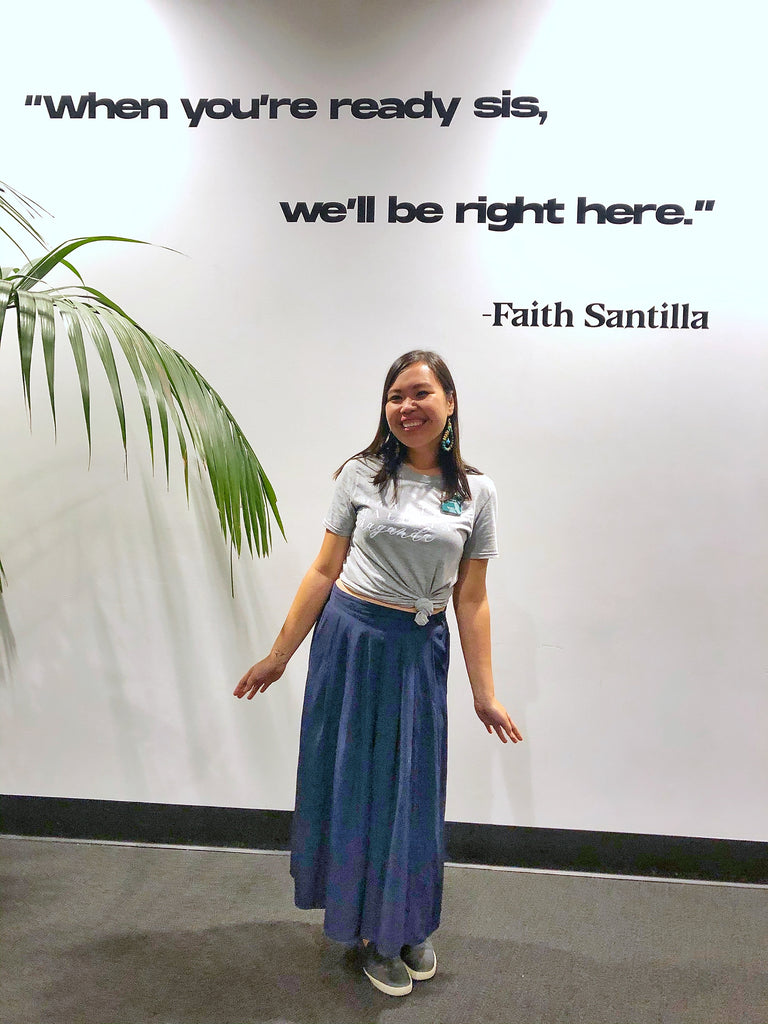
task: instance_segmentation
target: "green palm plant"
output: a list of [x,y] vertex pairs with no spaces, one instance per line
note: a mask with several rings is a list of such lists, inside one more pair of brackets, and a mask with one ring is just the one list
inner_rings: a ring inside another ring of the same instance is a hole
[[[202,375],[178,352],[142,327],[112,300],[84,282],[69,258],[84,246],[107,241],[147,244],[138,240],[113,236],[88,236],[65,242],[31,260],[15,236],[19,228],[39,246],[46,247],[32,220],[44,212],[39,205],[6,184],[0,182],[0,232],[25,259],[22,267],[0,267],[0,344],[9,321],[8,310],[14,311],[26,410],[31,416],[31,364],[34,345],[38,337],[42,348],[54,430],[56,426],[55,377],[56,342],[64,335],[69,343],[78,376],[90,456],[91,444],[90,382],[87,349],[94,348],[107,379],[119,421],[124,454],[127,461],[126,414],[115,352],[122,353],[139,394],[154,468],[158,425],[166,478],[170,475],[171,437],[175,434],[188,495],[190,452],[207,475],[225,539],[239,555],[244,541],[252,554],[265,555],[270,551],[272,519],[284,535],[274,491],[253,449],[224,402]],[[74,282],[71,286],[52,286],[46,281],[50,274],[65,267]],[[5,575],[0,561],[0,594]]]

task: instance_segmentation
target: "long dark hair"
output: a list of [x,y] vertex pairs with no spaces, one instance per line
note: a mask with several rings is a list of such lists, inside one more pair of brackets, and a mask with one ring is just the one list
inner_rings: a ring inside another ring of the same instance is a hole
[[373,480],[384,497],[388,484],[392,483],[396,494],[398,469],[404,461],[407,449],[390,432],[386,416],[386,407],[389,390],[402,372],[414,363],[423,363],[431,369],[448,399],[453,398],[454,409],[448,419],[452,423],[454,441],[452,449],[446,453],[441,444],[438,449],[438,461],[442,476],[444,493],[448,499],[456,495],[466,500],[472,500],[467,476],[479,474],[479,470],[465,463],[461,455],[457,394],[452,376],[444,360],[436,352],[425,350],[412,350],[398,357],[388,370],[383,387],[378,428],[372,441],[366,448],[347,459],[334,475],[334,479],[347,462],[359,458],[371,458],[380,460],[381,464]]

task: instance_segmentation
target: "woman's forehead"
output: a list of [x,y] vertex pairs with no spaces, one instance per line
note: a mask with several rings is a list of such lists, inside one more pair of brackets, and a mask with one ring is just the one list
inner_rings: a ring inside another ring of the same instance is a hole
[[440,385],[436,376],[429,366],[424,363],[413,363],[406,367],[395,379],[389,387],[387,391],[391,391],[403,388],[416,386],[420,384],[426,383],[432,386]]

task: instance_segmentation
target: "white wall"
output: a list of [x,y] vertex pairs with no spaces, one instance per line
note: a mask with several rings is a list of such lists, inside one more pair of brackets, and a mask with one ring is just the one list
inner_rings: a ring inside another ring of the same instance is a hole
[[[229,596],[228,556],[201,482],[187,510],[178,466],[168,494],[161,473],[153,479],[134,402],[127,483],[114,413],[95,369],[95,443],[90,471],[74,377],[62,346],[59,362],[59,433],[54,445],[39,359],[29,433],[10,333],[0,348],[0,554],[9,577],[0,617],[6,655],[0,655],[0,790],[10,793],[279,808],[291,808],[306,649],[265,699],[242,706],[230,696],[237,678],[273,640],[301,575],[320,542],[332,470],[374,433],[381,377],[394,356],[418,344],[439,350],[459,383],[465,454],[495,478],[500,493],[502,558],[490,568],[497,688],[527,737],[516,749],[492,742],[473,717],[457,642],[451,674],[449,818],[473,821],[766,840],[766,532],[764,255],[758,214],[762,172],[762,6],[744,1],[722,8],[700,3],[502,2],[304,3],[71,0],[38,4],[34,45],[25,44],[25,13],[5,11],[0,100],[5,145],[0,175],[57,214],[43,232],[51,242],[86,233],[127,233],[183,252],[107,246],[77,263],[85,274],[199,366],[234,411],[275,483],[288,535],[268,561],[235,565],[236,599]],[[313,120],[207,120],[190,130],[178,98],[260,96],[315,97],[320,110]],[[52,120],[24,96],[91,92],[105,97],[167,97],[168,120]],[[709,331],[588,329],[579,311],[597,300],[622,309],[678,301],[709,311]],[[453,121],[327,119],[330,97],[419,96],[462,97]],[[566,204],[563,224],[522,224],[505,233],[452,221],[453,203],[483,195],[494,201],[557,199]],[[679,203],[693,224],[576,225],[578,195],[605,203]],[[360,193],[377,195],[376,223],[286,224],[279,201],[345,200]],[[561,300],[577,314],[574,329],[493,328],[486,317],[496,299],[526,305]],[[474,118],[472,101],[504,90],[538,97],[548,120]],[[388,194],[446,207],[441,223],[396,225],[382,219]],[[694,213],[696,199],[715,199],[714,211]]]

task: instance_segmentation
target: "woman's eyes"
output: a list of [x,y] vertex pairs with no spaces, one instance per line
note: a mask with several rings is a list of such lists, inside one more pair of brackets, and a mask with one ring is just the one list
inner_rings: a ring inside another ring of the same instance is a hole
[[[398,394],[388,396],[388,402],[393,404],[399,402],[403,401],[403,395]],[[427,390],[421,390],[416,393],[415,398],[423,398],[428,397],[432,393]]]

